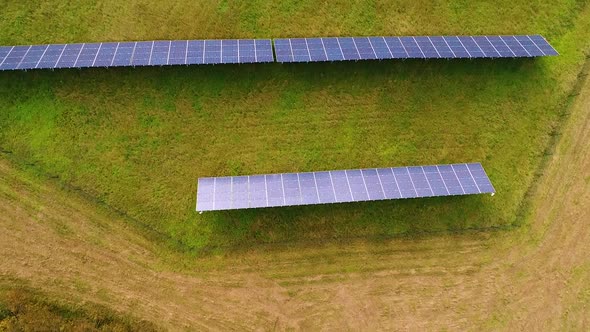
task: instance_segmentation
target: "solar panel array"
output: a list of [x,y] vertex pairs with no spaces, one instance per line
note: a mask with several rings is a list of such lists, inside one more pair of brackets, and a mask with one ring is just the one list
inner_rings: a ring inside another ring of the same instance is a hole
[[[0,46],[0,70],[22,70],[42,68],[72,68],[95,67],[142,66],[275,62],[271,39],[240,39],[238,40],[189,40],[61,44],[14,46]],[[517,35],[513,36],[430,36],[408,37],[346,37],[275,39],[274,44],[277,62],[304,62],[381,59],[430,58],[489,58],[512,57],[532,57],[558,55],[554,48],[540,35]]]
[[120,42],[98,43],[33,45],[27,46],[6,46],[0,47],[0,70],[5,70],[47,68],[117,67],[122,66],[152,66],[175,65],[274,62],[271,39],[257,39],[241,40],[185,40],[163,41]]
[[540,35],[512,35],[508,36],[430,36],[408,37],[344,37],[275,39],[274,43],[277,62],[307,62],[353,60],[387,59],[426,58],[498,58],[533,57],[558,55],[555,49]]
[[205,211],[256,208],[349,202],[423,197],[495,193],[494,188],[480,163],[385,168],[276,174],[247,176],[198,178],[197,211]]

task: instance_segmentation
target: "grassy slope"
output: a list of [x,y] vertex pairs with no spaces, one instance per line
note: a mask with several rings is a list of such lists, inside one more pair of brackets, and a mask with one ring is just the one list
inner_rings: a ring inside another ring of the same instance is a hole
[[13,280],[9,286],[0,281],[0,330],[5,331],[123,331],[157,331],[156,326],[147,321],[140,321],[114,313],[104,307],[86,304],[82,306],[71,307],[69,304],[57,303],[47,299],[43,294],[39,294],[25,287],[14,287]]
[[[35,164],[38,170],[58,176],[63,182],[76,186],[188,248],[306,239],[343,238],[354,236],[389,236],[397,234],[509,226],[516,222],[515,215],[540,160],[544,148],[583,55],[577,45],[588,35],[573,31],[573,21],[583,2],[561,1],[552,3],[520,1],[482,3],[471,9],[468,2],[360,2],[277,4],[273,1],[198,3],[185,4],[104,2],[97,6],[86,0],[75,6],[49,1],[39,6],[24,2],[8,4],[0,19],[0,44],[138,39],[310,36],[314,35],[543,33],[561,53],[560,57],[529,61],[418,61],[291,65],[257,65],[0,73],[0,146],[22,162]],[[202,176],[472,161],[482,161],[498,190],[498,196],[435,199],[278,209],[198,215],[194,212],[195,179]]]

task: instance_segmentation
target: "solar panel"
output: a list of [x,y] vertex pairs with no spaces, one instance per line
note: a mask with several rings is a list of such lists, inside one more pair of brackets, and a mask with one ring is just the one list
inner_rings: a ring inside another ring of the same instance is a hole
[[245,176],[199,178],[198,182],[196,211],[207,211],[287,206],[396,199],[439,196],[464,195],[489,193],[493,195],[495,190],[481,164],[477,163],[366,169],[274,174]]
[[25,46],[0,46],[0,70],[22,70],[46,68],[118,67],[125,66],[152,66],[206,64],[241,63],[253,63],[274,62],[271,39],[241,39],[239,40],[185,40],[163,41],[120,42],[98,43],[33,45]]
[[342,37],[274,39],[274,55],[271,39],[142,41],[138,42],[123,42],[13,46],[0,46],[0,70],[22,70],[48,68],[67,68],[177,65],[274,62],[276,57],[276,62],[306,62],[383,59],[428,58],[466,58],[533,57],[559,55],[554,49],[541,35],[516,35],[512,36],[428,36],[406,37]]
[[516,35],[512,36],[427,36],[405,37],[343,37],[274,39],[276,62],[310,62],[352,60],[424,58],[500,58],[533,57],[558,55],[557,51],[540,35]]

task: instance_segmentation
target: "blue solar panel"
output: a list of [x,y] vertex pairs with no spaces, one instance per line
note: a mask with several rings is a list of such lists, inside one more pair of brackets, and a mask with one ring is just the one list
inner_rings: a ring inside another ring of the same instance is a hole
[[152,66],[175,65],[273,62],[274,58],[271,40],[251,40],[186,40],[164,41],[125,42],[74,44],[58,45],[4,46],[0,48],[0,70],[48,68],[116,67],[125,66]]
[[24,56],[25,56],[28,50],[28,47],[20,46],[12,47],[0,65],[0,69],[4,70],[9,69],[16,69]]
[[423,58],[433,59],[438,58],[470,58],[533,57],[559,55],[541,35],[523,35],[521,36],[443,36],[389,37],[343,37],[275,39],[275,52],[277,62],[306,62],[352,60]]
[[366,169],[274,174],[230,177],[204,178],[198,179],[197,202],[197,211],[206,211],[287,206],[395,199],[423,197],[496,193],[494,188],[480,163],[459,164]]
[[519,36],[429,36],[407,37],[344,37],[275,39],[274,44],[274,54],[271,40],[266,39],[234,40],[187,40],[98,43],[56,45],[6,46],[0,47],[0,70],[6,70],[44,68],[64,68],[177,65],[270,62],[276,61],[281,62],[307,62],[382,59],[429,58],[487,58],[510,57],[533,57],[558,55],[554,48],[540,35],[523,35]]
[[65,46],[65,47],[59,57],[57,63],[56,61],[55,67],[60,68],[73,68],[82,48],[84,44],[69,44]]
[[4,60],[11,51],[14,48],[11,46],[0,46],[0,63],[1,65],[4,61]]
[[83,68],[81,67],[91,67],[96,59],[96,55],[101,44],[91,43],[93,44],[83,44],[79,54],[73,67]]

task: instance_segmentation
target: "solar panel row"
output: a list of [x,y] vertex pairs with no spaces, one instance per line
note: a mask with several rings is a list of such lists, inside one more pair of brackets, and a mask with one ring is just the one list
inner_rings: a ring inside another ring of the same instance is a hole
[[199,178],[197,194],[197,211],[205,211],[301,205],[395,199],[438,196],[495,193],[494,188],[480,163],[386,168],[277,174],[246,176]]
[[303,62],[384,59],[428,58],[489,58],[512,57],[532,57],[556,55],[558,54],[541,35],[518,35],[514,36],[430,36],[408,37],[346,37],[275,39],[274,43],[277,62]]
[[274,58],[271,40],[178,40],[174,41],[116,42],[110,43],[60,44],[0,47],[0,70],[51,68],[113,67],[122,66],[186,65],[195,64],[249,63],[274,62]]
[[[34,45],[22,46],[0,46],[0,70],[23,70],[41,68],[71,68],[94,67],[140,66],[275,62],[271,39],[251,39],[249,40],[189,40],[69,44]],[[409,58],[472,58],[531,57],[557,55],[555,50],[541,35],[523,35],[519,36],[432,36],[410,37],[346,37],[275,39],[274,44],[277,62],[301,62]]]

